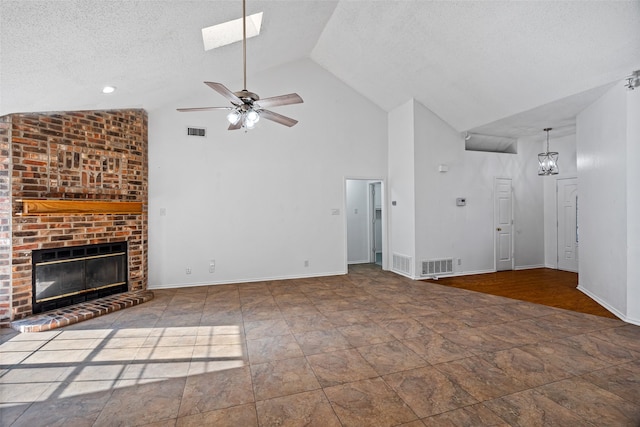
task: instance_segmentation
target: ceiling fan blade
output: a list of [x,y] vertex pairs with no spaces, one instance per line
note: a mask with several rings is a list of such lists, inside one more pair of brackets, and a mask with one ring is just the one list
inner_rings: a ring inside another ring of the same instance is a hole
[[231,125],[228,127],[228,130],[237,130],[241,128],[242,126],[242,120],[238,120],[237,123],[233,124],[229,124]]
[[226,98],[235,105],[242,105],[244,102],[230,90],[220,83],[210,82],[203,82],[208,86],[213,89]]
[[303,103],[302,99],[299,95],[295,93],[284,95],[267,98],[261,99],[253,103],[260,108],[264,108],[276,106],[295,104],[299,103]]
[[279,114],[268,110],[259,110],[260,117],[261,117],[289,127],[292,127],[299,122],[296,120]]
[[194,108],[178,108],[177,111],[182,112],[202,111],[217,110],[223,109],[226,110],[232,109],[232,107],[198,107]]

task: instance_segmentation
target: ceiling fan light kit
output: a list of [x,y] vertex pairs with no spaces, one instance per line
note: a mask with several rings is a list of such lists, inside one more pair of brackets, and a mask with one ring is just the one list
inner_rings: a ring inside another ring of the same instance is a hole
[[231,110],[227,115],[227,119],[230,124],[228,130],[236,130],[242,128],[246,130],[253,129],[260,119],[264,118],[289,127],[294,126],[298,121],[266,109],[264,108],[301,103],[302,99],[298,94],[294,93],[262,99],[256,94],[247,90],[246,86],[246,0],[243,0],[243,16],[242,20],[243,26],[243,77],[244,89],[237,92],[233,92],[220,83],[210,82],[203,82],[208,86],[229,100],[233,106],[231,107],[212,107],[178,108],[177,110],[181,112],[203,111],[214,110]]

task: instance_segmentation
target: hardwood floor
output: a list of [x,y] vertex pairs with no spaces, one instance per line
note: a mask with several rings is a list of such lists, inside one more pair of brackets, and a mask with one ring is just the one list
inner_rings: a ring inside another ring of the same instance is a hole
[[577,289],[578,279],[577,273],[563,271],[545,268],[535,269],[497,272],[493,273],[443,278],[436,281],[432,280],[428,281],[448,286],[516,299],[569,310],[611,318],[618,318],[586,295]]

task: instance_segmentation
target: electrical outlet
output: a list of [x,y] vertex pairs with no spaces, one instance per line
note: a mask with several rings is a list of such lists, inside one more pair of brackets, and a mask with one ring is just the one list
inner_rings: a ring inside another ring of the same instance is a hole
[[461,258],[458,258],[457,261],[457,265],[460,266],[461,264]]
[[309,267],[309,260],[305,260],[304,263],[304,267]]
[[209,266],[209,273],[214,273],[215,271],[215,260],[211,260]]
[[186,270],[186,274],[188,275],[192,273],[192,269],[189,267],[187,267]]

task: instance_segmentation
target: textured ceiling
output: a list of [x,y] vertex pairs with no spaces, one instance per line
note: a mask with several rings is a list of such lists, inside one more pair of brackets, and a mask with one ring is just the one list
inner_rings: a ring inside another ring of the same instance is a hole
[[464,1],[458,2],[410,1],[355,2],[341,1],[312,53],[313,59],[387,111],[413,97],[460,131],[472,129],[618,80],[640,67],[640,2],[586,1]]
[[[413,97],[460,131],[471,131],[515,137],[533,134],[548,126],[571,129],[576,114],[609,87],[640,67],[640,1],[401,1],[247,0],[247,14],[264,11],[262,34],[248,41],[249,88],[252,75],[272,67],[309,57],[388,112]],[[172,103],[204,89],[201,81],[240,82],[242,70],[240,43],[206,52],[202,48],[201,28],[241,17],[241,1],[68,0],[52,1],[0,0],[0,114],[28,111],[139,107],[150,109]],[[119,87],[115,94],[105,96],[99,91],[106,83]]]
[[[0,114],[28,111],[137,107],[150,109],[176,101],[197,91],[206,90],[203,81],[233,82],[242,81],[242,55],[241,42],[210,51],[204,52],[201,28],[242,17],[242,1],[118,0],[100,0],[16,1],[0,0],[1,73],[0,78]],[[256,1],[248,0],[247,14],[264,12],[261,36],[248,40],[248,57],[249,87],[251,74],[278,65],[309,56],[336,4],[331,1]],[[101,88],[109,83],[119,89],[109,96],[102,95]]]

